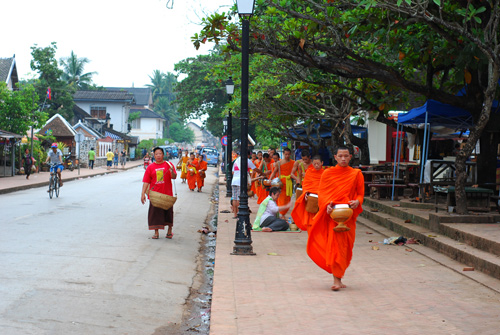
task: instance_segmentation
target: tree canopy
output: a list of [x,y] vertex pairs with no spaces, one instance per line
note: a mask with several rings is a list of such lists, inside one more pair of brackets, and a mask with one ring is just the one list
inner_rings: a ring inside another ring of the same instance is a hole
[[[475,124],[470,133],[469,141],[457,158],[457,205],[465,208],[465,197],[461,198],[465,175],[465,160],[471,153],[489,120],[493,100],[498,98],[498,84],[500,64],[499,30],[500,8],[498,1],[421,1],[401,0],[397,1],[287,0],[257,0],[255,14],[251,20],[251,37],[250,52],[290,61],[306,69],[318,70],[328,81],[330,86],[336,86],[343,100],[336,99],[336,103],[349,101],[370,106],[369,110],[386,111],[394,107],[394,102],[403,102],[410,92],[426,99],[432,99],[468,110],[473,116]],[[231,19],[236,16],[234,7],[230,13],[217,13],[203,19],[204,27],[200,33],[193,37],[193,43],[197,47],[209,40],[223,45],[223,50],[230,52],[240,52],[240,23]],[[310,85],[311,93],[322,95],[323,85],[314,87]],[[465,94],[456,95],[463,87]]]

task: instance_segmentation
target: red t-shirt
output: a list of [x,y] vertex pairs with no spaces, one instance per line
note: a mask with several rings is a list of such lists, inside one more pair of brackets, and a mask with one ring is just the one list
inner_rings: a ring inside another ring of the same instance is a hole
[[168,195],[173,196],[172,187],[170,168],[176,169],[171,163],[164,162],[160,164],[155,162],[149,165],[145,172],[143,179],[143,183],[149,183],[152,190],[164,194]]

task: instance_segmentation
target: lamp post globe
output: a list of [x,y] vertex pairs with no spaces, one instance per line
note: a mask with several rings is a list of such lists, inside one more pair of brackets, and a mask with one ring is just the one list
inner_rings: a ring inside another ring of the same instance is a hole
[[247,175],[248,167],[248,129],[249,113],[248,109],[249,101],[248,97],[249,81],[249,19],[253,14],[255,0],[237,0],[238,13],[242,20],[242,40],[241,48],[242,52],[241,99],[241,110],[240,114],[241,128],[241,149],[240,164],[239,168],[240,172],[240,191],[238,213],[238,218],[232,255],[256,255],[253,251],[251,235],[251,228],[248,203],[248,179]]

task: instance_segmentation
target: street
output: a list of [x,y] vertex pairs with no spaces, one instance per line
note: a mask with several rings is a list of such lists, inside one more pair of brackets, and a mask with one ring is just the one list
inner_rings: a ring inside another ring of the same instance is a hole
[[175,207],[173,240],[165,239],[166,231],[160,231],[160,240],[152,240],[153,231],[148,231],[147,220],[148,204],[142,206],[140,199],[143,169],[139,167],[124,172],[78,180],[65,183],[58,198],[49,199],[46,187],[37,188],[0,195],[0,297],[0,334],[152,334],[157,329],[181,321],[183,307],[196,273],[196,260],[200,243],[200,235],[197,231],[203,224],[211,205],[210,200],[211,190],[216,180],[216,168],[209,168],[203,193],[189,192],[187,185],[176,182],[178,197]]

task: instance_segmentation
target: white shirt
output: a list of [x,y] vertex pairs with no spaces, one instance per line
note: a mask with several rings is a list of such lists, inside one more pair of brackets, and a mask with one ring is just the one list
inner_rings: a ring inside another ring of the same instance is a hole
[[266,208],[263,214],[262,213],[260,224],[262,224],[265,220],[267,218],[271,216],[276,216],[277,213],[279,208],[274,200],[270,199],[267,204]]
[[[240,170],[241,161],[241,157],[238,157],[233,164],[232,170],[233,172],[233,176],[231,185],[238,186],[240,186],[241,171]],[[248,167],[247,165],[248,170],[256,168],[256,167],[253,162],[249,159],[248,160]]]
[[48,155],[50,158],[50,162],[54,164],[61,164],[59,158],[60,156],[62,162],[62,153],[60,149],[57,149],[56,154],[51,148],[48,153]]

